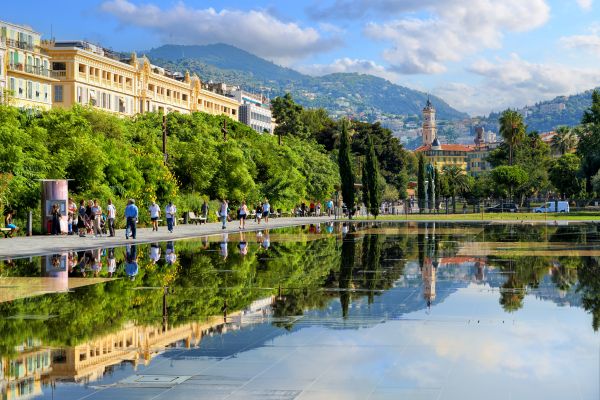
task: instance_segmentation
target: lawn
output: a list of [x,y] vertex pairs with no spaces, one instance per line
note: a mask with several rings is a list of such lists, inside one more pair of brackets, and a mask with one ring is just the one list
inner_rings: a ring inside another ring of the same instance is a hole
[[[600,221],[600,213],[590,212],[574,212],[572,213],[474,213],[470,213],[464,214],[460,213],[454,214],[419,214],[381,215],[377,217],[377,220],[403,220],[444,221],[476,221],[480,220],[489,221],[553,221],[557,220],[564,221]],[[373,217],[358,217],[357,220],[373,220]]]

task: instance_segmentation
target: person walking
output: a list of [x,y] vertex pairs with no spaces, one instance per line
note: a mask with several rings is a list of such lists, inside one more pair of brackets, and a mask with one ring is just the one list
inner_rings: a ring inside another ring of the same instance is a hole
[[220,205],[219,214],[220,217],[222,222],[222,229],[226,229],[226,224],[229,210],[228,203],[226,199],[222,199],[222,201]]
[[125,235],[128,240],[130,234],[135,241],[136,237],[136,227],[138,216],[138,209],[133,199],[129,199],[128,204],[125,209],[126,226],[126,230]]
[[154,199],[149,209],[152,225],[152,230],[154,231],[158,231],[158,220],[160,216],[161,211],[159,206],[156,202]]
[[331,217],[333,212],[334,204],[332,199],[330,199],[327,203],[327,209],[328,217]]
[[86,218],[86,228],[87,234],[91,234],[94,232],[93,227],[93,222],[95,218],[94,214],[93,209],[94,204],[92,200],[89,200],[85,210]]
[[267,198],[265,200],[262,206],[262,215],[265,221],[265,223],[268,223],[270,211],[270,205]]
[[87,216],[86,211],[85,201],[82,199],[80,202],[80,204],[78,212],[78,220],[77,224],[78,232],[80,237],[85,237],[86,235],[86,220]]
[[242,201],[242,203],[239,210],[239,218],[240,222],[239,229],[245,229],[245,226],[246,218],[248,214],[248,209],[245,201]]
[[53,204],[51,213],[52,217],[51,230],[52,235],[60,235],[61,231],[60,224],[60,220],[62,216],[60,212],[60,209],[58,204]]
[[113,204],[111,199],[108,199],[107,211],[107,215],[108,231],[110,237],[114,237],[115,236],[115,232],[114,225],[116,214],[116,208]]
[[202,206],[201,207],[201,214],[202,218],[206,219],[208,218],[209,208],[207,203],[204,199]]
[[256,208],[255,213],[255,219],[258,225],[259,224],[260,224],[262,216],[262,203],[259,203]]
[[75,204],[71,198],[69,198],[68,201],[67,215],[68,219],[67,218],[68,226],[68,235],[73,235],[74,231],[75,214],[77,210],[76,204]]
[[173,232],[174,222],[175,217],[176,209],[173,203],[169,202],[165,209],[165,213],[167,222],[168,231],[171,233]]
[[95,199],[93,203],[92,209],[93,221],[93,227],[94,235],[97,237],[102,235],[101,223],[102,221],[102,209],[97,199]]

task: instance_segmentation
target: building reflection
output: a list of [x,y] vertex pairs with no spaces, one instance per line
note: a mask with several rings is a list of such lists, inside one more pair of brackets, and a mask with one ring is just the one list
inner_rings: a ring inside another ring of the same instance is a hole
[[122,327],[119,331],[100,336],[81,344],[58,348],[51,348],[35,339],[31,339],[14,349],[17,355],[12,356],[0,356],[0,395],[1,400],[18,399],[25,399],[41,394],[44,387],[52,387],[56,381],[87,384],[101,379],[113,366],[125,362],[130,363],[135,369],[139,364],[148,365],[153,358],[170,348],[188,348],[199,347],[203,337],[240,329],[245,326],[262,323],[271,315],[275,297],[271,296],[255,301],[243,310],[228,314],[226,323],[222,316],[209,317],[201,321],[194,321],[176,326],[166,324],[140,325],[129,323]]

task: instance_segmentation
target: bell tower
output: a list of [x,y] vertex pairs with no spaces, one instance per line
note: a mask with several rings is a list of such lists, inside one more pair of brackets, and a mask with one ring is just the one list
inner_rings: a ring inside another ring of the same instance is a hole
[[423,110],[422,140],[422,145],[431,145],[433,141],[437,136],[436,118],[435,115],[436,111],[432,104],[428,98],[425,108]]

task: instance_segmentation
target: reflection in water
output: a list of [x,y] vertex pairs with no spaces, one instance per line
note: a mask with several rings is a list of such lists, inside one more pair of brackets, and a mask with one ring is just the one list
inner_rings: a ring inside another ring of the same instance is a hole
[[[503,320],[528,311],[527,298],[563,306],[562,312],[576,313],[581,307],[591,313],[591,326],[595,332],[600,326],[600,256],[578,257],[552,254],[552,244],[586,246],[586,251],[595,251],[600,239],[596,226],[539,226],[467,225],[462,228],[445,223],[397,224],[376,223],[330,224],[252,233],[226,234],[200,239],[55,254],[38,258],[10,260],[0,263],[0,281],[4,289],[0,298],[0,354],[1,364],[0,387],[6,399],[42,394],[46,388],[60,391],[62,381],[83,382],[110,380],[118,365],[151,366],[152,360],[175,348],[203,348],[206,337],[266,323],[292,334],[309,325],[347,329],[375,327],[383,321],[442,318],[452,304],[477,292],[478,300],[492,299]],[[548,253],[542,256],[516,256],[485,245],[487,240],[511,246],[517,242],[520,249],[545,245]],[[492,250],[485,255],[465,252],[474,242]],[[246,351],[242,348],[223,350],[232,354]],[[340,340],[352,333],[339,332]]]

